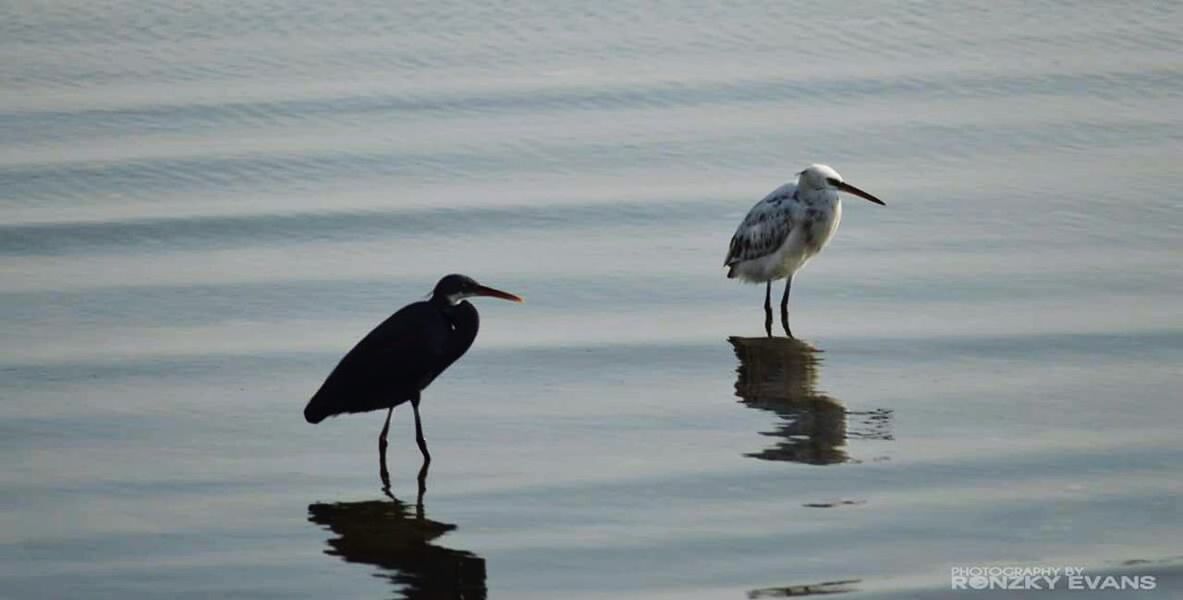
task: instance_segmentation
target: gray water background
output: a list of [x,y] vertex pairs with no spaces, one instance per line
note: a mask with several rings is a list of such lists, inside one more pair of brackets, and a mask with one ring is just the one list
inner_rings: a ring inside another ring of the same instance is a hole
[[[209,2],[175,5],[135,1],[0,3],[0,539],[0,596],[117,598],[446,597],[449,579],[497,598],[738,598],[835,580],[854,597],[945,591],[953,565],[1063,565],[1171,576],[1183,555],[1179,481],[1183,322],[1179,307],[1183,136],[1183,5],[1165,2],[742,2]],[[473,349],[425,393],[424,422],[434,456],[422,521],[414,517],[418,462],[409,411],[395,411],[390,454],[396,504],[379,492],[374,455],[379,413],[306,425],[300,409],[339,358],[369,328],[455,270],[527,297],[526,305],[481,301],[482,331]],[[794,282],[793,329],[813,347],[742,350],[762,329],[762,289],[725,280],[720,263],[734,227],[757,198],[816,160],[889,202],[884,208],[849,197],[837,238]]]

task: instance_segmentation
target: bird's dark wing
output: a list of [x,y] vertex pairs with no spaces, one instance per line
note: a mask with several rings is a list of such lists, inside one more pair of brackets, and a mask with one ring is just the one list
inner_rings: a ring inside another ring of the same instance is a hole
[[427,302],[418,302],[405,307],[392,315],[367,335],[343,358],[305,408],[305,419],[314,423],[336,414],[362,412],[395,406],[412,398],[438,374],[438,368],[443,361],[444,346],[451,331],[451,325],[438,309]]
[[789,184],[777,190],[759,202],[750,210],[733,235],[724,264],[728,266],[741,262],[758,258],[775,252],[791,232],[794,222],[792,215],[794,184]]

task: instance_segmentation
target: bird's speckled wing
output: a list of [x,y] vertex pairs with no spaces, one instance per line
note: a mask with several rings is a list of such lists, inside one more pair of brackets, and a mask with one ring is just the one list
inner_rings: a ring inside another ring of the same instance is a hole
[[773,192],[755,205],[748,213],[737,229],[731,240],[727,256],[724,262],[725,266],[762,257],[775,252],[789,235],[794,225],[793,210],[793,199],[796,188],[796,184],[787,184]]

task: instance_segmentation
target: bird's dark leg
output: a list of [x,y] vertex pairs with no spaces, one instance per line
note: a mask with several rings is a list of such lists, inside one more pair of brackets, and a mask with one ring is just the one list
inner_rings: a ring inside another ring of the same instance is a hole
[[424,460],[424,466],[430,463],[431,457],[427,447],[423,433],[419,411],[419,398],[417,397],[411,400],[414,413],[416,430],[416,440]]
[[390,486],[390,480],[386,462],[387,436],[393,411],[393,406],[388,411],[384,426],[380,434],[378,441],[380,465],[380,478],[385,490],[389,490]]
[[412,401],[412,406],[414,411],[416,430],[416,440],[423,456],[423,462],[417,477],[418,485],[417,508],[421,515],[423,508],[423,500],[426,490],[426,484],[431,458],[427,448],[422,429],[421,421],[418,408],[419,404],[419,398],[415,397]]
[[429,460],[425,460],[421,467],[418,476],[418,490],[416,507],[422,516],[424,498],[426,491],[426,484],[430,462]]
[[786,281],[786,282],[780,308],[781,310],[781,321],[787,337],[792,338],[794,337],[791,332],[788,319],[788,303],[792,280],[792,275],[790,274]]
[[773,316],[770,297],[771,291],[771,281],[766,282],[766,296],[764,306],[766,315],[765,326],[767,337],[772,337],[771,329],[773,321]]

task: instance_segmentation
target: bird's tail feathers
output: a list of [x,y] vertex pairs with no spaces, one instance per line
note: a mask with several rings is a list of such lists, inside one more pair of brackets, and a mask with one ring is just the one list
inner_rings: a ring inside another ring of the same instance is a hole
[[329,417],[349,413],[359,413],[390,408],[401,404],[411,399],[412,395],[384,390],[374,391],[368,393],[355,390],[327,390],[322,389],[310,399],[304,410],[304,417],[308,423],[316,424]]
[[304,410],[304,416],[307,422],[311,424],[318,424],[333,413],[328,409],[325,402],[318,402],[318,397],[314,396],[308,403]]

